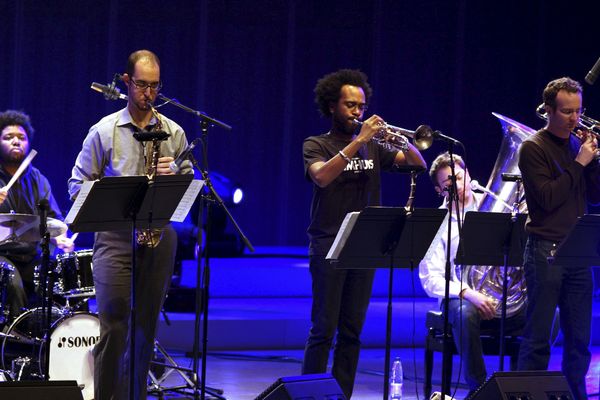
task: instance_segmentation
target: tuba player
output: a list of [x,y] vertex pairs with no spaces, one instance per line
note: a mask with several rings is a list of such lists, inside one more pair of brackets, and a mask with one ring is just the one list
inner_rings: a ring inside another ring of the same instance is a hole
[[[450,299],[448,309],[448,316],[456,346],[462,358],[465,379],[472,394],[487,378],[480,336],[482,328],[499,328],[500,320],[496,316],[498,301],[479,292],[468,286],[459,266],[455,265],[454,261],[459,243],[459,235],[457,215],[461,216],[468,211],[477,211],[481,197],[471,190],[471,179],[463,159],[457,155],[453,155],[456,178],[456,193],[460,209],[458,214],[454,206],[450,218],[452,236],[450,245],[451,253],[451,279],[449,285]],[[438,298],[442,308],[445,295],[445,273],[448,217],[442,224],[425,257],[419,265],[419,277],[425,292],[431,297]],[[448,208],[451,170],[451,156],[446,152],[438,156],[432,163],[429,174],[436,191],[444,199],[440,208]],[[522,306],[521,311],[506,319],[506,333],[524,326],[524,314]]]

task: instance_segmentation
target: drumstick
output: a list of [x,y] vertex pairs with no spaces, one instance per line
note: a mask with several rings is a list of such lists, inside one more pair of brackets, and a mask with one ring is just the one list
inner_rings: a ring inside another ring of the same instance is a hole
[[70,239],[74,242],[76,239],[79,233],[80,232],[77,232],[73,234]]
[[34,157],[36,156],[37,152],[36,150],[31,150],[29,154],[27,156],[21,163],[19,167],[7,185],[3,188],[1,189],[5,189],[7,191],[8,191],[16,181],[31,162]]

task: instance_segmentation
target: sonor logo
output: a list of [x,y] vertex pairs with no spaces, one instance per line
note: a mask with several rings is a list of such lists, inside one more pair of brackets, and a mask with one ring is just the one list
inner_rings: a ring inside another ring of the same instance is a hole
[[98,336],[71,336],[67,337],[62,337],[59,339],[58,348],[71,348],[88,347],[93,346],[99,341],[100,337]]

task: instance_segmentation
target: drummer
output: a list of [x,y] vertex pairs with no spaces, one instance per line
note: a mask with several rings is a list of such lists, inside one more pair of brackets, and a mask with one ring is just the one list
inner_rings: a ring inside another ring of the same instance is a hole
[[[40,200],[47,199],[49,203],[48,217],[62,220],[62,215],[52,193],[48,179],[36,168],[31,165],[27,167],[21,175],[7,191],[6,186],[30,151],[30,145],[34,133],[29,116],[19,111],[9,110],[0,113],[0,226],[3,232],[8,231],[7,226],[18,226],[19,221],[12,221],[7,214],[13,212],[17,214],[39,214],[38,207]],[[4,304],[2,308],[10,310],[10,319],[13,319],[29,306],[29,299],[34,297],[33,273],[35,266],[40,264],[41,254],[39,242],[23,241],[31,239],[25,238],[13,237],[3,234],[0,240],[0,268],[14,269],[14,275],[8,284],[6,300],[9,304]],[[74,247],[74,242],[63,234],[52,238],[52,243],[64,251],[72,251]]]

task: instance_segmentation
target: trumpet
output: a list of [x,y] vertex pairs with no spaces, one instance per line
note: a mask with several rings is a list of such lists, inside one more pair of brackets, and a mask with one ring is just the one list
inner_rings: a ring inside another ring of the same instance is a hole
[[[385,146],[390,146],[398,150],[405,152],[409,150],[409,143],[408,139],[412,140],[415,147],[420,150],[428,149],[432,144],[434,137],[434,132],[428,125],[421,125],[414,131],[398,127],[390,124],[384,123],[372,139],[378,143]],[[354,119],[355,124],[362,126],[364,122]]]
[[[583,114],[579,117],[578,127],[594,135],[594,137],[600,141],[600,121],[594,119]],[[545,104],[543,103],[537,107],[536,111],[536,115],[540,118],[547,121],[547,114],[545,111]],[[584,139],[577,134],[578,133],[572,132],[578,139]]]

